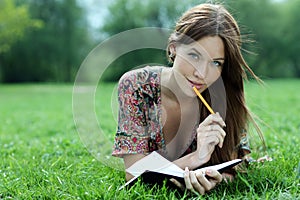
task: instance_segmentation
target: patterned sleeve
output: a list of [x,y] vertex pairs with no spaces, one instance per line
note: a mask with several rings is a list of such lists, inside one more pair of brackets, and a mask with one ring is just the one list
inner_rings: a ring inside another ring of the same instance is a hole
[[147,124],[148,102],[144,98],[143,89],[140,83],[139,77],[142,75],[136,71],[132,71],[124,74],[119,81],[118,90],[119,111],[118,116],[118,125],[117,132],[115,137],[113,151],[112,155],[115,156],[121,157],[126,154],[139,154],[137,153],[145,154],[149,152],[149,145],[150,137]]

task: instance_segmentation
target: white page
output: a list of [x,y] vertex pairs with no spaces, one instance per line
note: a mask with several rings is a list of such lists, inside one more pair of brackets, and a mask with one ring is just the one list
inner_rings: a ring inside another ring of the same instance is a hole
[[242,159],[236,159],[234,160],[228,161],[220,164],[206,167],[202,168],[201,169],[201,170],[212,169],[219,170],[226,167],[231,165],[232,164],[238,163],[242,161]]
[[148,170],[165,174],[168,174],[173,175],[179,177],[183,177],[183,175],[184,171],[176,165],[171,162],[156,152],[154,151],[148,155],[138,161],[128,168],[126,171],[127,172],[131,174],[135,177],[128,181],[127,183],[118,189],[120,190],[122,189],[128,185],[136,179],[144,172]]
[[179,167],[168,160],[156,152],[154,151],[148,155],[138,161],[128,168],[126,171],[134,176],[138,176],[142,174],[144,172],[148,170],[151,171],[158,172],[166,174],[175,175],[173,176],[183,177],[183,173],[184,171]]
[[[148,155],[138,161],[128,168],[126,171],[134,176],[138,176],[140,175],[147,170],[160,173],[167,174],[179,177],[183,177],[184,171],[184,170],[179,167],[162,156],[156,152],[154,151]],[[201,170],[212,169],[219,170],[232,164],[242,161],[241,159],[236,159],[227,162],[216,165],[201,168]]]

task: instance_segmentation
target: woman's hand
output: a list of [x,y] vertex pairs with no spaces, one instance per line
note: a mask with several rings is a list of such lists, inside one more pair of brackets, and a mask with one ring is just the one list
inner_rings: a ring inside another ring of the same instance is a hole
[[175,185],[183,190],[185,189],[190,190],[190,191],[199,193],[203,195],[207,192],[213,189],[216,185],[222,181],[222,176],[218,171],[211,169],[207,169],[204,171],[201,169],[193,171],[189,171],[186,167],[184,176],[185,186],[176,180],[174,179],[169,180],[175,184]]
[[203,164],[209,161],[214,150],[216,145],[217,145],[221,148],[222,148],[224,140],[226,134],[222,127],[225,127],[226,125],[225,123],[219,114],[220,113],[215,113],[217,114],[212,114],[207,117],[199,126],[197,129],[197,149],[195,152],[198,161]]
[[223,179],[226,183],[231,182],[234,180],[234,175],[227,173],[222,173],[222,177]]

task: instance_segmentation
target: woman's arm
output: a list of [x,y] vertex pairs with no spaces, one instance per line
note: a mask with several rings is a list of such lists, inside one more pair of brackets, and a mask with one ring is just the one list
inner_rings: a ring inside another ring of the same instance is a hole
[[192,153],[185,156],[174,161],[175,164],[183,169],[187,168],[192,170],[196,168],[198,168],[209,161],[214,150],[216,145],[217,145],[221,148],[222,148],[224,140],[226,134],[222,127],[224,127],[225,123],[219,114],[220,113],[215,113],[217,114],[212,114],[207,117],[199,126],[197,130],[197,147],[196,151],[192,152]]
[[[146,156],[142,154],[127,154],[129,155],[124,155],[123,159],[124,159],[125,170],[126,169],[130,167],[130,166],[144,157]],[[134,177],[134,176],[127,172],[126,173],[126,181],[128,181]]]
[[[188,168],[190,170],[197,168],[208,162],[217,144],[221,148],[223,145],[224,138],[226,134],[222,128],[225,124],[223,120],[218,113],[212,114],[207,117],[199,126],[197,130],[197,150],[172,162],[181,168],[184,169]],[[146,155],[140,154],[132,154],[128,155],[124,155],[123,160],[124,158],[125,169],[129,168],[133,164],[145,156]],[[127,173],[126,174],[126,180],[130,180],[133,176]]]

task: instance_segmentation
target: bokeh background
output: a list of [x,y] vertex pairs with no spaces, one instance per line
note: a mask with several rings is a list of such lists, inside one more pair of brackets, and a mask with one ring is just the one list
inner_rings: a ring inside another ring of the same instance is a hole
[[[192,6],[207,1],[191,0],[182,1],[170,0],[166,1],[156,0],[114,0],[108,1],[94,0],[0,0],[0,83],[51,82],[73,82],[80,65],[91,50],[103,41],[118,33],[130,29],[141,27],[160,27],[172,29],[176,21],[183,11]],[[257,75],[263,79],[284,78],[300,78],[300,45],[299,41],[300,31],[299,20],[300,22],[299,0],[227,0],[222,2],[238,21],[243,35],[243,52],[249,64]],[[117,59],[107,70],[100,81],[117,81],[124,72],[145,63],[167,63],[164,52],[151,49],[143,49],[126,54]]]

